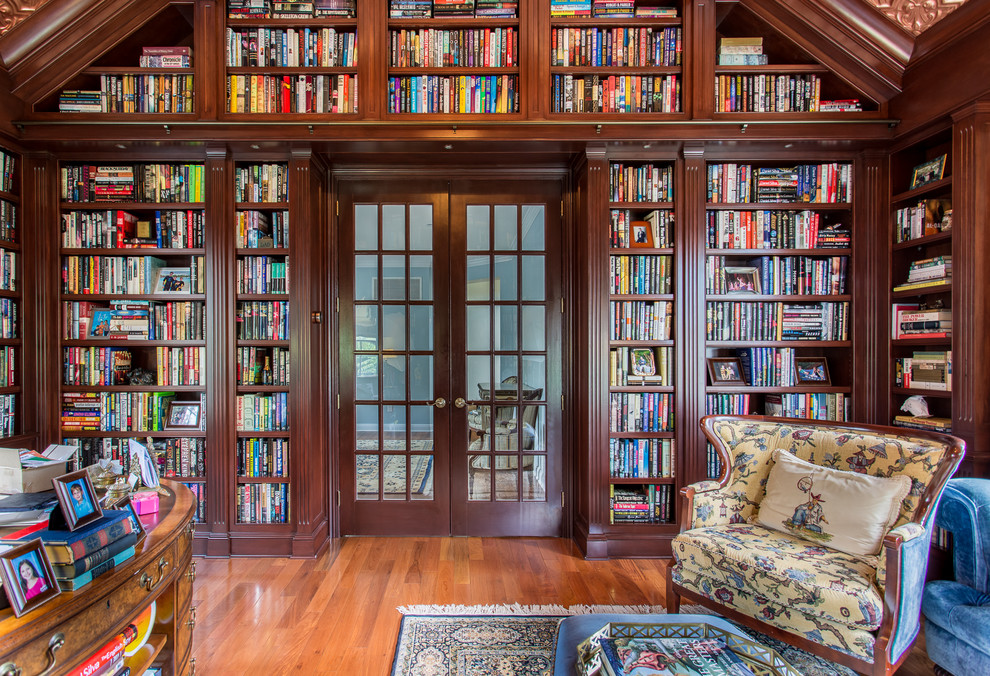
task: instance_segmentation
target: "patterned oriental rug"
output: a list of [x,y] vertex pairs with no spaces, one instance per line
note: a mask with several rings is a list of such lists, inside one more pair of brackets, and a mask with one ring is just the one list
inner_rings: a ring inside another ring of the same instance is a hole
[[[558,623],[566,616],[589,613],[664,613],[664,608],[653,606],[512,606],[407,606],[398,608],[403,617],[393,660],[391,676],[552,676]],[[856,676],[855,672],[748,629],[742,629],[745,633],[775,650],[795,669],[806,676]],[[682,606],[682,613],[705,612],[701,607]]]

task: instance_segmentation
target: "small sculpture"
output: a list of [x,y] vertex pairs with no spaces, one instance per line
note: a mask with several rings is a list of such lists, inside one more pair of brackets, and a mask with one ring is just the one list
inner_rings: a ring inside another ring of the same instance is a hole
[[129,384],[134,385],[153,385],[155,382],[155,374],[148,370],[139,367],[135,367],[128,371],[126,375]]

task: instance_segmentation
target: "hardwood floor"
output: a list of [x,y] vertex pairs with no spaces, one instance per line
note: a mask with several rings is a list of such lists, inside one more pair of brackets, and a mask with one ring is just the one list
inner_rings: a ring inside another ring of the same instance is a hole
[[[585,560],[570,540],[547,538],[351,538],[340,539],[317,560],[274,558],[198,559],[193,601],[197,609],[193,649],[198,674],[212,676],[229,674],[388,675],[401,618],[396,606],[422,604],[537,604],[663,605],[665,561],[654,559]],[[898,674],[902,676],[931,676],[933,667],[921,647],[916,647]]]

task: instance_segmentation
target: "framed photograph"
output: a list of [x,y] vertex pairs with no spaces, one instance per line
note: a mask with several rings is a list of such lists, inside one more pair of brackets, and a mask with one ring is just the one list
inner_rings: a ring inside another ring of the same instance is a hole
[[40,539],[34,539],[22,545],[3,551],[0,555],[0,576],[14,615],[18,617],[43,604],[61,593],[53,569]]
[[721,384],[726,385],[745,385],[741,360],[737,357],[711,357],[706,359],[710,378],[713,385]]
[[[154,453],[154,448],[151,438],[148,438],[146,446],[133,439],[128,439],[128,449],[131,459],[131,486],[136,485],[138,477],[135,472],[140,470],[140,479],[146,487],[158,489],[160,485],[159,475],[157,465],[157,457]],[[195,402],[197,406],[200,404]]]
[[187,294],[191,293],[191,272],[189,267],[163,267],[158,270],[158,275],[153,292],[156,294]]
[[132,524],[133,532],[137,533],[137,541],[135,545],[140,544],[146,536],[146,531],[134,506],[129,495],[120,500],[116,501],[112,509],[121,510],[125,510],[129,512],[129,519]]
[[89,321],[89,328],[85,336],[92,338],[104,338],[109,336],[110,332],[110,324],[113,312],[109,309],[96,309],[92,311],[92,316]]
[[645,221],[632,221],[630,224],[630,247],[635,248],[654,248],[655,246],[652,232],[652,228],[649,222]]
[[752,266],[738,267],[726,266],[724,269],[726,293],[731,294],[761,294],[761,289],[760,279],[757,267]]
[[812,357],[808,358],[795,358],[795,367],[796,383],[799,385],[831,385],[826,359],[822,357]]
[[85,468],[74,472],[59,476],[52,480],[58,502],[66,521],[67,526],[70,531],[98,519],[102,516],[102,510],[89,474]]
[[656,368],[654,352],[651,348],[634,348],[631,350],[632,372],[633,375],[642,376],[650,376],[656,374]]
[[915,167],[912,174],[910,189],[914,189],[929,183],[943,179],[946,160],[946,154],[943,155]]
[[180,429],[199,429],[201,416],[202,407],[200,402],[180,401],[172,401],[169,406],[164,427],[167,430]]

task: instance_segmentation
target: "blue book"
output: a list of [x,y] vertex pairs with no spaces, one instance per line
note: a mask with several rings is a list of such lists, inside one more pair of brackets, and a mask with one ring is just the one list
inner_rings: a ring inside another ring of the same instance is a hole
[[137,545],[138,531],[133,531],[128,534],[93,553],[88,555],[69,564],[53,564],[53,569],[57,578],[64,579],[74,578],[108,561],[128,548]]
[[125,510],[104,510],[102,517],[73,531],[48,529],[32,532],[16,540],[19,543],[38,538],[42,541],[52,563],[71,563],[93,553],[132,532],[133,528],[129,512]]
[[73,578],[65,579],[61,578],[57,578],[59,586],[63,591],[74,591],[91,582],[97,577],[111,570],[117,565],[126,561],[133,557],[135,553],[135,547],[131,546],[119,553],[114,558],[104,562],[89,570]]

